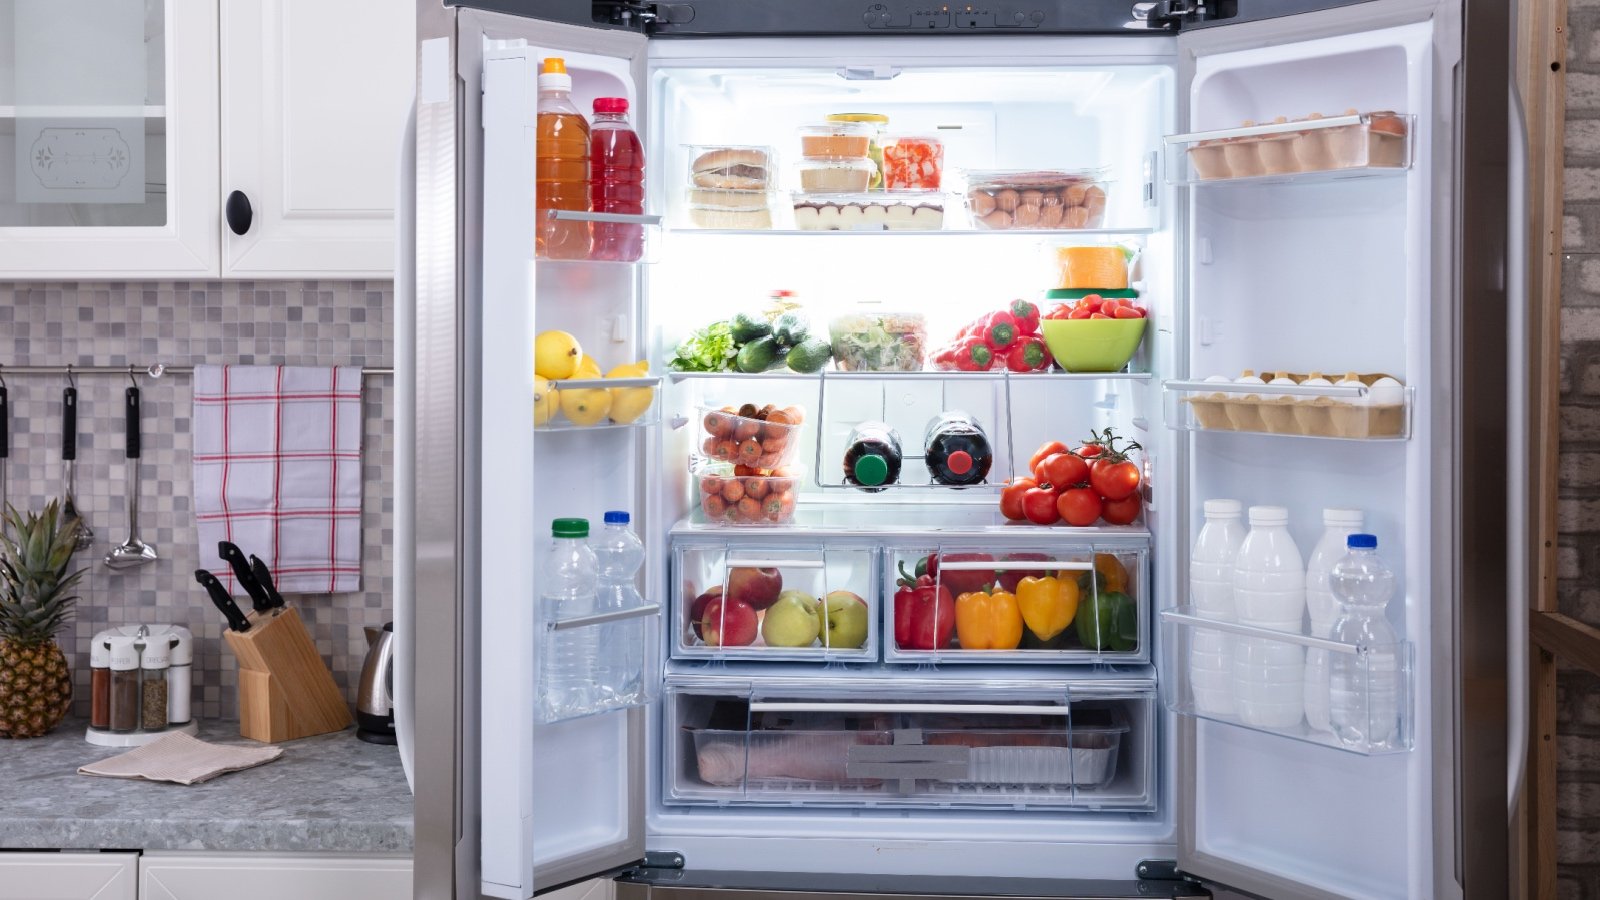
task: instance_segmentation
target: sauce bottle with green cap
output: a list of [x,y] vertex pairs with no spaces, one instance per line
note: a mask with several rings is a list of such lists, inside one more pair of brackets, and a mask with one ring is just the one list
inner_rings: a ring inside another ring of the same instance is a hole
[[883,491],[886,485],[899,481],[903,458],[900,436],[895,429],[883,422],[870,421],[858,424],[850,433],[844,460],[844,476],[846,482],[872,492]]

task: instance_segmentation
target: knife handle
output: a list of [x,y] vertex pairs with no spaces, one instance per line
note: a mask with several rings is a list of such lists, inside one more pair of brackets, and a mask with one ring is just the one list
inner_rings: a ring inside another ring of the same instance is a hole
[[64,461],[72,461],[76,459],[77,441],[77,388],[69,387],[63,390],[63,406],[62,457]]
[[9,458],[9,415],[8,392],[6,387],[0,385],[0,459]]
[[125,392],[125,454],[127,459],[139,459],[141,452],[140,403],[141,397],[139,387],[128,387]]

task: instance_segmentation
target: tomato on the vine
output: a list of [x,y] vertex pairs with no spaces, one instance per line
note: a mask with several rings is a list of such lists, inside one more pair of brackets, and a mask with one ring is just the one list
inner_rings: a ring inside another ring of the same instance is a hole
[[1090,467],[1082,458],[1070,453],[1057,453],[1043,458],[1036,470],[1036,477],[1054,486],[1058,492],[1082,483],[1090,478]]
[[1091,525],[1100,518],[1102,511],[1102,499],[1092,488],[1073,488],[1062,493],[1058,499],[1056,512],[1070,525],[1082,527]]
[[1052,491],[1041,487],[1034,487],[1025,491],[1022,496],[1023,511],[1029,522],[1041,525],[1052,525],[1058,520],[1056,496]]
[[1037,487],[1037,482],[1030,478],[1021,478],[1010,481],[1002,490],[1000,502],[1000,510],[1007,519],[1014,520],[1022,520],[1026,518],[1024,511],[1023,498],[1026,492]]
[[1036,471],[1041,461],[1051,454],[1068,452],[1067,446],[1060,441],[1050,441],[1040,446],[1030,458],[1028,467],[1030,471]]
[[1108,456],[1104,456],[1095,460],[1090,470],[1089,480],[1092,487],[1105,499],[1114,501],[1124,499],[1135,493],[1140,485],[1141,477],[1138,466],[1127,458],[1118,459]]
[[1103,505],[1102,516],[1108,524],[1119,525],[1125,525],[1130,524],[1136,520],[1142,508],[1142,498],[1137,492],[1127,497],[1119,500],[1108,500]]

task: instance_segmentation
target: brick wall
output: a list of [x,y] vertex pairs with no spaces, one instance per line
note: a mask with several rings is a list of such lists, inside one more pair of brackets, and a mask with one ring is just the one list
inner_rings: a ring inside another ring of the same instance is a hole
[[[1569,0],[1569,37],[1563,238],[1561,383],[1559,601],[1562,612],[1600,626],[1600,0]],[[1558,853],[1561,899],[1600,900],[1600,678],[1566,668],[1558,676],[1559,835]]]

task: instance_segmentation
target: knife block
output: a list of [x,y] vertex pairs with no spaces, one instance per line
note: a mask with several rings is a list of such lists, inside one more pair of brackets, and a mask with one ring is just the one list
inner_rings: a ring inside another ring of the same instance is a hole
[[294,607],[282,607],[263,613],[250,612],[251,630],[243,632],[225,630],[224,637],[240,662],[238,693],[241,736],[258,741],[278,742],[342,730],[352,722],[350,710]]

